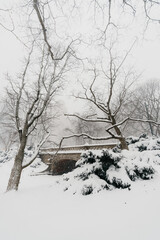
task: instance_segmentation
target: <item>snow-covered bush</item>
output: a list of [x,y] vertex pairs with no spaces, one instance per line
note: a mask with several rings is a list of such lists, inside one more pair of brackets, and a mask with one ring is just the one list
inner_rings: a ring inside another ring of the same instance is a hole
[[107,183],[108,183],[114,187],[117,188],[122,188],[122,189],[126,188],[130,189],[131,184],[127,174],[126,173],[125,169],[123,168],[116,168],[115,166],[111,166],[107,172],[106,173],[106,179]]
[[155,172],[156,165],[158,165],[160,161],[160,159],[157,155],[157,152],[153,152],[147,151],[143,152],[131,151],[123,151],[123,158],[119,164],[121,168],[125,168],[127,174],[131,181],[134,181],[138,179],[147,180],[151,179],[153,176],[153,175]]
[[150,150],[160,150],[160,138],[153,138],[155,137],[149,138],[147,135],[143,134],[139,137],[128,137],[126,140],[128,144],[130,149],[136,149],[141,152],[143,151]]
[[147,135],[146,134],[142,134],[138,137],[132,136],[126,138],[126,142],[129,144],[135,144],[137,142],[142,141],[148,139]]
[[112,165],[118,167],[117,163],[120,161],[121,157],[119,154],[115,154],[114,152],[104,151],[104,150],[99,154],[97,155],[90,151],[86,152],[81,155],[81,159],[76,163],[76,167],[84,167],[85,169],[81,174],[74,177],[78,177],[84,180],[86,180],[87,179],[89,175],[94,173],[96,175],[101,179],[106,180],[106,172],[109,168]]
[[[126,188],[130,187],[130,183],[125,183],[120,179],[122,178],[115,177],[111,177],[111,168],[115,167],[114,168],[116,173],[119,169],[120,168],[118,164],[122,157],[120,153],[114,153],[113,151],[109,150],[104,150],[102,151],[88,151],[84,153],[81,155],[81,159],[76,163],[76,168],[73,172],[66,174],[63,175],[63,178],[61,183],[65,185],[64,188],[65,191],[70,190],[74,193],[79,193],[83,195],[87,195],[92,193],[96,193],[101,191],[105,189],[109,190],[115,187],[118,188]],[[130,181],[129,177],[128,180]]]
[[[120,188],[122,189],[126,188],[130,190],[134,181],[139,180],[147,180],[151,179],[156,172],[160,164],[160,139],[156,138],[149,138],[145,135],[142,135],[138,138],[130,137],[128,142],[130,151],[124,150],[122,151],[117,147],[111,150],[105,150],[99,151],[95,150],[91,151],[87,151],[82,154],[80,160],[77,161],[75,170],[67,174],[64,174],[60,182],[63,187],[64,191],[69,191],[74,194],[78,193],[84,195],[86,195],[99,192],[103,190],[111,190],[116,188]],[[143,152],[142,149],[144,145]]]
[[128,175],[132,181],[134,181],[139,178],[144,179],[142,180],[147,180],[151,178],[152,178],[153,175],[155,171],[152,166],[146,166],[140,167],[136,165],[135,165],[133,169],[129,169],[127,166],[126,170],[128,174]]

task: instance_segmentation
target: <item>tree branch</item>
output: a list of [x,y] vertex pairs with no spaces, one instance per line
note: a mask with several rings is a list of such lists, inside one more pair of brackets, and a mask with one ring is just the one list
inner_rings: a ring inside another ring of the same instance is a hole
[[139,119],[127,117],[128,118],[126,118],[122,121],[118,123],[113,125],[105,130],[107,131],[107,132],[115,127],[123,125],[125,122],[130,121],[141,122],[148,123],[152,123],[156,125],[160,125],[160,123],[156,122],[152,120],[146,120],[148,119],[142,120],[144,119]]
[[32,157],[31,155],[31,159],[30,157],[29,162],[22,166],[22,170],[23,169],[27,167],[32,164],[37,157],[38,154],[41,146],[43,145],[49,136],[51,134],[47,134],[44,138],[45,139],[41,140],[37,146],[37,147],[34,154],[33,155]]
[[91,136],[85,133],[80,133],[82,134],[75,134],[67,136],[64,136],[61,140],[59,144],[59,147],[56,153],[60,150],[61,147],[64,140],[67,139],[75,137],[79,137],[77,138],[81,137],[85,137],[88,138],[92,140],[102,141],[109,140],[114,138],[115,139],[120,139],[121,137],[117,135],[116,137],[115,134],[113,138],[113,136],[103,137],[97,137]]
[[84,118],[76,114],[64,114],[64,116],[72,117],[76,117],[83,121],[90,122],[92,122],[103,123],[101,122],[106,123],[111,123],[111,121],[104,119],[92,119]]

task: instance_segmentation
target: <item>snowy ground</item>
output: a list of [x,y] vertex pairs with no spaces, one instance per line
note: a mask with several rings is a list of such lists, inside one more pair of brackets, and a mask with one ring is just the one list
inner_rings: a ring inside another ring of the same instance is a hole
[[10,161],[0,165],[0,239],[3,240],[95,240],[99,239],[120,240],[160,240],[160,229],[159,225],[160,215],[160,177],[157,172],[152,180],[146,181],[139,180],[134,183],[130,191],[127,189],[120,190],[116,189],[112,191],[103,191],[97,194],[93,194],[86,196],[78,195],[72,195],[71,193],[62,191],[56,182],[61,177],[46,176],[42,175],[36,176],[31,176],[31,168],[25,170],[22,177],[20,187],[18,192],[4,193],[7,183],[12,162]]

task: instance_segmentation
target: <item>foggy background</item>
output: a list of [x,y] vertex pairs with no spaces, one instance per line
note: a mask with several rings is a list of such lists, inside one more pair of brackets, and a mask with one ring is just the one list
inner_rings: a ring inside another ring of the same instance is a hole
[[[137,9],[138,15],[134,17],[128,8],[122,18],[122,10],[113,9],[112,14],[112,18],[119,28],[110,27],[106,35],[105,43],[110,43],[112,40],[116,42],[116,54],[119,56],[123,56],[133,43],[135,41],[133,48],[127,60],[126,67],[133,67],[135,72],[140,75],[138,82],[140,84],[146,81],[154,79],[159,79],[160,73],[160,69],[159,65],[160,61],[160,31],[159,24],[150,22],[148,25],[141,11],[142,6],[140,3]],[[78,0],[78,8],[70,12],[71,6],[67,7],[67,4],[64,4],[65,15],[64,16],[58,11],[54,13],[57,17],[56,22],[56,32],[60,39],[67,36],[70,39],[80,38],[81,39],[77,45],[77,53],[79,58],[85,59],[87,58],[94,62],[103,58],[103,50],[99,45],[99,36],[100,32],[98,29],[105,26],[105,21],[100,10],[97,10],[93,18],[93,10],[88,3],[82,4],[82,2]],[[26,55],[27,50],[26,45],[28,37],[23,25],[28,23],[24,14],[26,10],[23,6],[21,13],[20,10],[22,5],[21,1],[11,1],[7,0],[0,3],[0,9],[5,9],[11,6],[13,7],[12,18],[16,27],[15,30],[16,36],[2,26],[0,26],[0,90],[1,96],[4,96],[7,85],[5,74],[8,73],[16,78],[16,75],[20,70],[23,65],[23,60]],[[86,104],[79,100],[75,100],[72,96],[79,86],[77,83],[77,78],[84,81],[87,77],[82,71],[83,66],[80,64],[80,70],[77,65],[69,74],[66,85],[57,100],[59,104],[57,110],[60,117],[52,124],[56,126],[52,131],[54,131],[53,138],[56,143],[66,133],[66,129],[72,128],[73,124],[68,118],[64,117],[64,113],[75,113],[73,112],[83,113],[87,108]],[[0,21],[2,21],[6,28],[10,28],[12,19],[7,16],[7,12],[1,12]],[[154,14],[157,14],[156,9]],[[29,27],[29,21],[27,27]]]

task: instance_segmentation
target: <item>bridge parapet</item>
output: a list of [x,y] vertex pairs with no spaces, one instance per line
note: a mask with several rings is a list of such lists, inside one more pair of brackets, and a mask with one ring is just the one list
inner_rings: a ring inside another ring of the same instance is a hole
[[[97,150],[106,149],[113,148],[118,144],[114,143],[110,143],[106,144],[97,144],[87,145],[83,145],[71,146],[61,147],[58,152],[59,152],[66,151],[64,152],[73,151],[78,151],[93,150]],[[51,152],[49,153],[57,152],[58,148],[43,148],[39,151],[45,154],[45,152]]]
[[[109,149],[113,148],[118,144],[112,143],[108,143],[110,144],[105,144],[83,145],[75,146],[63,147],[59,149],[57,148],[45,148],[41,149],[39,153],[40,157],[44,163],[48,165],[48,172],[52,173],[53,174],[59,174],[56,172],[64,172],[61,170],[55,170],[57,167],[59,162],[63,162],[64,166],[65,165],[64,163],[65,161],[69,163],[67,167],[71,170],[69,166],[72,162],[72,164],[73,168],[75,164],[80,158],[82,152],[88,150],[96,150]],[[75,162],[74,165],[73,162],[74,162]]]

